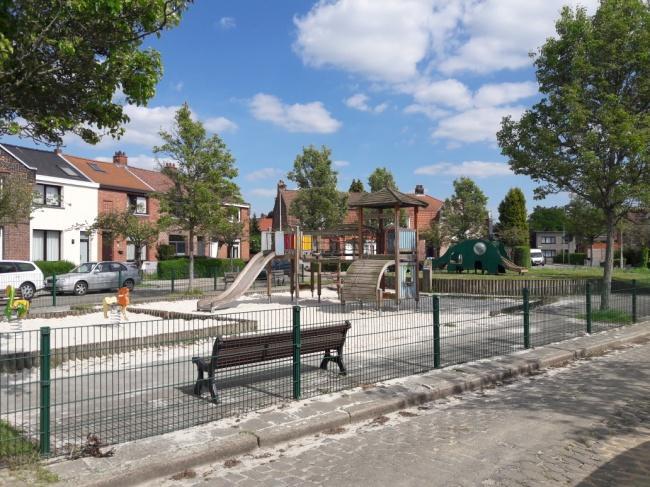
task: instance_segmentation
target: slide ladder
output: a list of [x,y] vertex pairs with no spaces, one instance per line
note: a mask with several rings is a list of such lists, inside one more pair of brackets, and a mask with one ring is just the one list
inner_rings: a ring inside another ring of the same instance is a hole
[[266,267],[268,263],[272,261],[275,256],[275,252],[270,252],[266,254],[261,252],[252,257],[247,264],[238,275],[234,282],[220,295],[199,300],[197,304],[197,310],[211,312],[220,309],[226,308],[234,301],[240,297],[252,286],[259,275]]

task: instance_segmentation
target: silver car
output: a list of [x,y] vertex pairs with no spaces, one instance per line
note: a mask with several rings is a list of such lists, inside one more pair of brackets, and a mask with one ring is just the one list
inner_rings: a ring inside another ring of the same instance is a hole
[[[123,286],[132,290],[137,283],[140,283],[141,279],[137,268],[132,267],[128,267],[123,264],[118,262],[105,261],[103,262],[93,262],[85,263],[75,268],[68,273],[56,276],[56,288],[57,292],[70,292],[79,296],[85,295],[88,291],[101,290],[113,290]],[[48,277],[45,281],[44,289],[52,291],[52,277]]]

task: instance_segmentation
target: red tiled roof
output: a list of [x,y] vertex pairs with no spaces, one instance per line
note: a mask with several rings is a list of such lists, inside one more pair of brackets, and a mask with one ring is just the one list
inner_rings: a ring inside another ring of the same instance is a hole
[[173,187],[173,182],[164,174],[158,171],[149,170],[135,167],[128,167],[129,171],[131,172],[150,186],[156,191],[163,192]]
[[[64,158],[72,164],[86,176],[93,181],[100,184],[100,186],[145,192],[152,192],[154,188],[147,184],[128,170],[128,166],[122,166],[109,162],[103,162],[71,155],[65,153]],[[99,171],[93,168],[93,166],[99,168]]]

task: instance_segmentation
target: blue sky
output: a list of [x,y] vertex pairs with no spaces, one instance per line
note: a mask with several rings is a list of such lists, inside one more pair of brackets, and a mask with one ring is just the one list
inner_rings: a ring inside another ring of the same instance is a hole
[[[511,174],[496,145],[495,134],[502,116],[510,114],[517,118],[538,97],[531,60],[526,56],[554,32],[554,22],[563,3],[576,4],[568,0],[377,0],[296,1],[197,1],[189,8],[179,27],[147,42],[161,51],[165,70],[156,95],[146,107],[126,107],[131,121],[122,140],[107,139],[92,147],[68,136],[65,151],[87,157],[110,158],[115,150],[125,150],[132,164],[151,168],[155,163],[151,151],[161,127],[168,127],[174,112],[185,100],[209,130],[219,132],[237,160],[243,196],[258,214],[270,210],[277,180],[285,176],[303,145],[324,145],[332,149],[341,188],[346,190],[352,178],[365,180],[376,166],[391,168],[402,191],[412,191],[416,184],[423,184],[428,193],[443,200],[453,192],[452,181],[461,174],[474,178],[489,197],[489,208],[495,210],[508,188],[519,185],[526,193],[530,212],[534,185],[528,178]],[[565,201],[561,195],[543,200],[545,207]],[[579,2],[593,12],[595,0]]]

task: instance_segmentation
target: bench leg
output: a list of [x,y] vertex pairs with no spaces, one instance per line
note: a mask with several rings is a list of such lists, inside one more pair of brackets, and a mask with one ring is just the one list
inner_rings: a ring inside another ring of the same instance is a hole
[[214,371],[209,371],[208,373],[208,377],[207,382],[209,393],[210,391],[211,398],[215,403],[219,401],[219,399],[217,391],[216,380],[215,376]]
[[327,368],[329,361],[333,360],[333,358],[329,350],[325,350],[325,355],[321,362],[320,367],[320,369],[327,370]]
[[205,369],[202,363],[198,361],[194,361],[197,367],[198,376],[193,391],[194,395],[200,396],[204,385],[205,385],[205,379],[204,377]]
[[342,348],[338,348],[337,351],[337,356],[335,360],[340,370],[339,374],[342,375],[348,374],[343,361],[343,357]]

